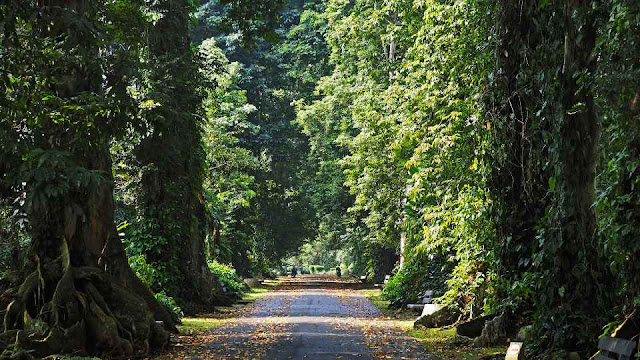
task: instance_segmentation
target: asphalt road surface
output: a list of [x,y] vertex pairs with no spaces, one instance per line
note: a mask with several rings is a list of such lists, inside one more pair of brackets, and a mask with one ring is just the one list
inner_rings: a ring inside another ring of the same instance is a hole
[[270,360],[291,359],[431,359],[414,339],[407,336],[389,319],[383,318],[377,308],[356,289],[358,285],[348,280],[338,280],[334,277],[300,276],[295,279],[288,279],[278,290],[270,292],[218,326],[202,334],[180,337],[171,352],[160,357],[162,359],[266,359]]

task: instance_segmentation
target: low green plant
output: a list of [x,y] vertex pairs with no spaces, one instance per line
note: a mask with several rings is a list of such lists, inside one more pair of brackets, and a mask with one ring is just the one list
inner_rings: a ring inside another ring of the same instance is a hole
[[169,296],[163,291],[160,292],[155,294],[155,299],[167,309],[173,316],[175,318],[179,320],[185,315],[182,310],[173,298]]
[[496,358],[500,357],[504,358],[504,353],[505,347],[501,346],[486,348],[474,348],[469,340],[456,336],[456,332],[455,328],[431,328],[433,329],[415,330],[409,330],[408,335],[417,339],[428,353],[435,355],[437,358],[445,360],[470,360],[484,358]]
[[235,269],[230,265],[220,263],[214,260],[208,264],[210,270],[214,275],[218,279],[222,282],[227,290],[238,293],[244,293],[246,290],[246,286],[241,278],[237,274]]
[[156,280],[157,276],[157,271],[152,265],[148,264],[144,255],[137,255],[129,257],[128,261],[131,268],[136,274],[141,281],[146,285],[151,288]]
[[391,278],[384,288],[382,297],[390,302],[392,307],[400,307],[409,303],[416,303],[420,302],[422,293],[426,290],[434,290],[437,295],[443,295],[445,288],[445,283],[448,272],[446,271],[447,264],[441,258],[429,256],[425,254],[416,254],[405,264],[404,268]]

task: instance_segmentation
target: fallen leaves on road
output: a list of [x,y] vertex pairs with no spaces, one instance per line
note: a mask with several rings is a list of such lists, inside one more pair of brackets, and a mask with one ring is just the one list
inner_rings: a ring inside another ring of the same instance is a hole
[[[220,321],[220,325],[201,333],[179,335],[174,338],[175,344],[169,352],[158,357],[157,359],[263,359],[267,353],[277,347],[290,354],[306,354],[300,358],[307,358],[306,352],[311,352],[314,358],[348,358],[357,357],[378,359],[429,359],[415,339],[408,337],[399,327],[398,321],[383,317],[378,309],[357,290],[341,289],[339,286],[330,286],[329,288],[292,287],[292,283],[306,284],[298,278],[283,289],[267,293],[251,304],[222,314],[208,315]],[[338,349],[335,353],[321,355],[312,351],[320,351],[326,344],[327,349]],[[323,277],[313,278],[314,283],[321,283]],[[273,352],[269,355],[274,360]]]

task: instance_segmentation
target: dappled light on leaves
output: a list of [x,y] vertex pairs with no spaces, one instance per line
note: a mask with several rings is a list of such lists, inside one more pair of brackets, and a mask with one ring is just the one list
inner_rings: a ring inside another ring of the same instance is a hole
[[637,352],[640,325],[640,1],[620,0],[108,0],[4,0],[0,6],[0,360],[44,358],[55,354],[115,358],[348,358],[352,357],[469,359],[501,356],[510,343],[531,359],[591,358],[601,347],[617,343]]

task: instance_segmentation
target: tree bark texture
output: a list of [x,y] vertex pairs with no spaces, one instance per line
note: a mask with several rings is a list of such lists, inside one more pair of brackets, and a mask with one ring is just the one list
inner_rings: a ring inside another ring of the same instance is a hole
[[496,140],[492,171],[489,185],[496,202],[495,212],[499,244],[499,273],[504,279],[517,280],[519,275],[531,267],[532,262],[530,256],[536,240],[537,232],[536,227],[544,213],[548,202],[546,196],[549,171],[545,170],[544,163],[548,155],[542,133],[549,130],[550,124],[541,117],[537,111],[541,106],[541,101],[537,96],[541,89],[531,74],[541,69],[538,63],[532,60],[544,37],[541,30],[534,25],[534,17],[540,1],[533,0],[505,0],[501,3],[498,21],[498,41],[496,52],[495,97],[491,106],[493,135]]
[[152,235],[163,238],[166,243],[160,248],[150,248],[147,252],[147,259],[169,275],[171,283],[166,285],[170,294],[178,299],[183,309],[188,313],[217,304],[229,304],[231,300],[224,296],[218,281],[210,271],[206,262],[206,250],[205,245],[207,222],[202,196],[203,158],[201,140],[201,130],[196,114],[202,99],[197,95],[198,79],[197,67],[190,45],[189,15],[190,7],[188,0],[160,2],[158,6],[164,15],[157,23],[150,39],[150,49],[154,66],[152,77],[156,85],[151,94],[161,106],[155,109],[152,133],[142,143],[138,150],[138,159],[147,168],[143,176],[143,210],[146,218],[156,225]]
[[556,334],[550,338],[554,349],[581,350],[593,346],[594,341],[601,332],[602,322],[610,308],[606,302],[607,284],[611,279],[602,259],[603,254],[596,230],[597,223],[594,209],[597,148],[601,130],[595,108],[593,92],[594,73],[596,66],[595,48],[596,42],[596,23],[595,14],[590,0],[569,0],[564,5],[565,29],[564,56],[561,78],[561,93],[562,113],[558,121],[556,133],[557,153],[555,201],[554,216],[549,228],[557,230],[555,237],[545,244],[546,256],[550,257],[547,288],[548,299],[544,303],[543,317],[550,325],[550,330]]
[[[3,320],[3,331],[0,335],[0,358],[42,358],[51,354],[70,353],[83,354],[106,354],[110,356],[133,357],[147,354],[152,349],[160,349],[168,343],[169,334],[165,328],[176,331],[171,317],[129,267],[124,248],[117,235],[114,218],[109,138],[96,127],[95,132],[80,139],[67,127],[40,118],[42,136],[36,136],[35,146],[45,151],[70,151],[75,166],[101,175],[99,181],[81,188],[70,185],[68,190],[59,195],[45,194],[42,189],[50,184],[40,184],[41,188],[31,188],[30,218],[32,245],[23,283],[15,290]],[[101,92],[101,72],[99,66],[87,58],[97,58],[98,46],[91,31],[84,32],[77,27],[78,22],[89,23],[94,9],[88,1],[59,1],[41,3],[40,35],[54,39],[66,34],[64,46],[70,48],[77,47],[86,58],[74,65],[62,80],[51,81],[52,91],[63,101],[73,103],[78,95],[90,93],[96,94]]]

